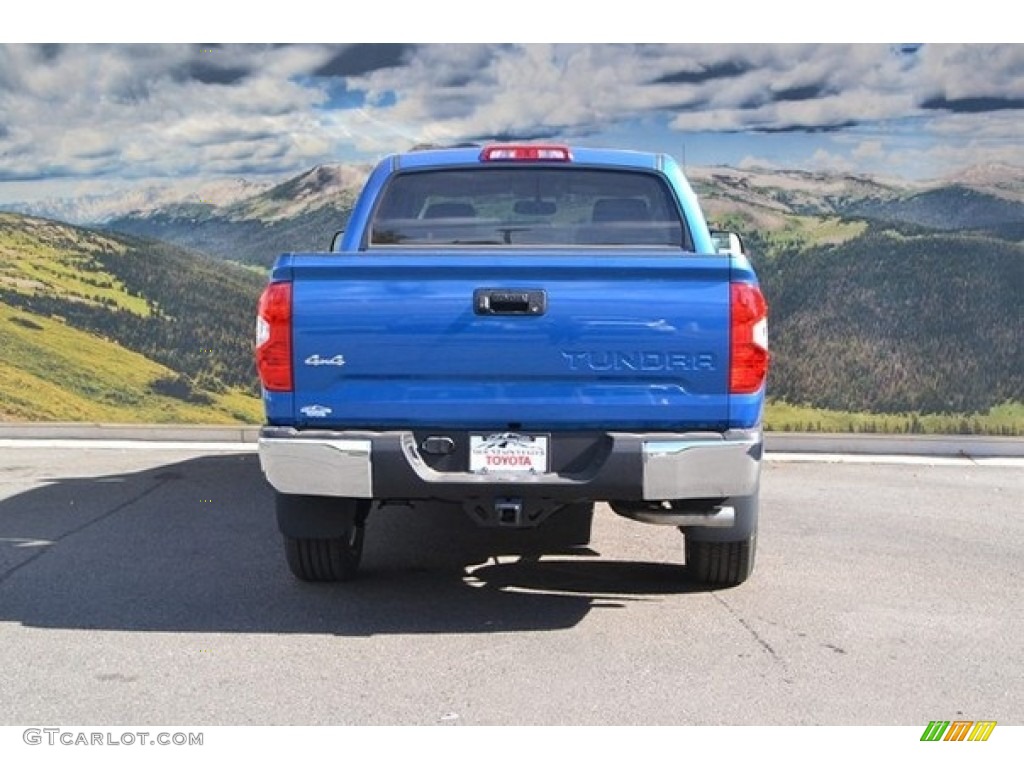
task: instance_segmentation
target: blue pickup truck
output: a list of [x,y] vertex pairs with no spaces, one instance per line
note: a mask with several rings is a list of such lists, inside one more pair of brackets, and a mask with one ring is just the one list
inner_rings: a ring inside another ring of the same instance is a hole
[[267,418],[259,439],[260,466],[276,493],[277,516],[290,569],[299,580],[346,581],[358,572],[368,514],[376,505],[457,502],[481,525],[512,529],[550,525],[560,517],[592,511],[597,500],[631,520],[676,527],[684,534],[686,569],[698,582],[722,587],[742,583],[752,572],[756,545],[764,394],[768,362],[765,302],[751,265],[738,247],[716,248],[697,201],[679,166],[666,155],[547,144],[498,145],[417,151],[386,157],[371,173],[344,231],[328,253],[287,253],[278,258],[258,307],[256,358]]

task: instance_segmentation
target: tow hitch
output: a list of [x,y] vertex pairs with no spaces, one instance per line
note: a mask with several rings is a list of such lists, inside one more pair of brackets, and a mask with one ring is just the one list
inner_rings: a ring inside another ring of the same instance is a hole
[[535,528],[542,523],[562,505],[550,499],[524,499],[517,497],[496,497],[492,499],[473,499],[462,505],[473,520],[483,527],[504,528]]

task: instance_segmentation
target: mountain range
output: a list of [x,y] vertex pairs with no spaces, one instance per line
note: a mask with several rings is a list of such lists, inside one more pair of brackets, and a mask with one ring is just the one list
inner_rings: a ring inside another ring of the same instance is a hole
[[105,229],[167,241],[221,258],[268,268],[281,252],[326,250],[335,231],[344,227],[354,201],[369,169],[363,166],[332,165],[316,167],[307,172],[245,198],[220,204],[215,201],[199,203],[185,202],[129,214],[101,223]]
[[[1024,170],[1005,165],[973,169],[961,178],[918,183],[798,171],[768,171],[709,168],[691,169],[689,175],[710,219],[750,235],[785,231],[793,226],[794,217],[837,217],[844,220],[874,220],[913,224],[946,231],[981,230],[1012,238],[1024,238]],[[135,211],[95,223],[111,230],[163,240],[223,258],[266,267],[282,252],[326,249],[334,232],[344,227],[354,200],[369,170],[367,166],[323,165],[247,197],[220,204],[183,202]]]
[[140,215],[185,203],[225,206],[260,193],[274,186],[275,181],[234,178],[196,181],[192,179],[134,186],[123,190],[103,193],[90,193],[69,197],[50,197],[28,202],[0,205],[2,210],[84,226],[94,226],[123,216]]
[[987,230],[1018,239],[1024,235],[1020,228],[1024,218],[1024,169],[1000,164],[969,169],[956,177],[925,182],[885,180],[864,176],[826,174],[803,171],[767,171],[714,168],[692,169],[689,175],[710,219],[722,217],[753,233],[785,229],[793,216],[835,217],[906,223],[942,230]]
[[[712,223],[742,233],[768,295],[774,361],[770,384],[772,397],[792,404],[877,413],[983,413],[1007,403],[1024,403],[1024,312],[1024,169],[988,165],[949,179],[916,183],[843,174],[701,167],[687,172]],[[282,251],[325,250],[334,231],[344,226],[368,167],[325,164],[276,184],[231,183],[220,197],[146,197],[143,205],[125,210],[141,200],[83,201],[77,211],[105,211],[107,216],[86,230],[7,214],[0,223],[0,310],[23,313],[0,320],[0,326],[25,337],[31,322],[42,326],[56,318],[65,326],[108,339],[168,369],[155,389],[213,402],[227,392],[250,398],[257,391],[251,365],[251,316],[265,270]],[[34,253],[48,253],[64,280],[72,267],[83,270],[83,283],[110,281],[122,295],[105,297],[117,305],[87,307],[90,293],[82,284],[67,284],[54,295],[41,263],[29,272],[9,267],[11,237]],[[197,358],[193,338],[203,337],[205,324],[218,327],[217,355]],[[141,300],[151,319],[133,317],[129,307]],[[103,312],[129,321],[110,324]],[[1010,430],[1024,434],[1024,422]]]

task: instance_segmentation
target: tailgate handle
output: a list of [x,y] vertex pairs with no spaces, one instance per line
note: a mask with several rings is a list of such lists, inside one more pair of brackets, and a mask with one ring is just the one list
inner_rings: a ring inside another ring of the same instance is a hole
[[543,315],[546,311],[546,292],[541,289],[507,289],[479,288],[474,291],[474,312],[479,315]]

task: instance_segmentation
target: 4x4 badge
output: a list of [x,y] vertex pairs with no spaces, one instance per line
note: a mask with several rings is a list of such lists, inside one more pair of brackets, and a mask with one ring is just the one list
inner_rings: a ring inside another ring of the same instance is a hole
[[330,358],[321,358],[318,354],[314,354],[305,359],[305,364],[311,366],[335,366],[340,367],[345,365],[346,363],[344,356],[340,354],[338,354]]

